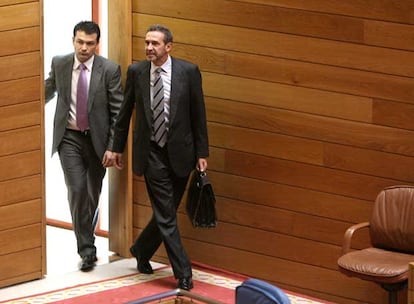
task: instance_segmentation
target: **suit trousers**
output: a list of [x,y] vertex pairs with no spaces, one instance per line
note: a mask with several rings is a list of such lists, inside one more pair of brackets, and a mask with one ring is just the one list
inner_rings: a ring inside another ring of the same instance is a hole
[[106,171],[96,153],[89,135],[81,132],[67,129],[58,150],[61,164],[64,173],[73,228],[77,241],[78,254],[82,257],[88,255],[96,255],[96,248],[94,244],[95,238],[93,220],[98,206],[100,193],[102,188],[102,181],[105,175]]
[[143,259],[150,260],[163,241],[170,262],[172,267],[175,278],[185,278],[192,277],[191,263],[187,254],[182,244],[177,222],[177,210],[183,196],[188,179],[188,176],[184,177],[177,177],[171,168],[168,158],[167,151],[167,146],[160,148],[155,142],[151,142],[149,157],[148,166],[144,175],[147,189],[153,211],[152,218],[136,240],[133,246],[138,255]]

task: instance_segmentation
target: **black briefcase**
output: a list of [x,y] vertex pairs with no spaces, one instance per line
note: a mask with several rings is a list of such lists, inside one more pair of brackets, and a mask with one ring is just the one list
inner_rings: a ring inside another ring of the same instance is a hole
[[211,228],[216,227],[217,223],[217,218],[215,206],[216,201],[212,186],[205,171],[201,172],[197,170],[194,170],[191,177],[189,185],[188,194],[187,192],[186,210],[193,227],[207,228]]

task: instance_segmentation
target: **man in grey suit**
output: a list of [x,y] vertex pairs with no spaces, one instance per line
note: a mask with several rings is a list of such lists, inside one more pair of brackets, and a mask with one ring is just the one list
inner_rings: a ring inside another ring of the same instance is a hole
[[[136,257],[138,270],[142,273],[152,273],[153,271],[149,261],[163,241],[175,276],[178,281],[178,288],[189,290],[193,287],[191,262],[182,244],[177,224],[177,210],[184,193],[190,173],[196,168],[201,171],[207,170],[207,158],[209,154],[206,116],[200,71],[196,65],[170,56],[169,53],[172,48],[173,38],[169,29],[160,25],[153,25],[147,31],[145,39],[147,60],[129,65],[125,90],[125,98],[116,121],[113,149],[115,153],[115,167],[120,169],[123,165],[121,156],[127,140],[130,120],[134,107],[136,111],[133,145],[133,169],[135,174],[144,175],[148,193],[152,205],[153,215],[150,221],[130,249],[132,255]],[[158,104],[162,104],[161,109],[157,110]]]
[[57,56],[52,59],[51,70],[48,77],[45,81],[45,92],[46,102],[50,101],[57,91],[57,101],[54,122],[53,142],[52,153],[58,152],[68,192],[68,197],[74,232],[76,236],[78,253],[82,259],[80,263],[80,270],[85,271],[93,269],[97,260],[96,253],[93,219],[98,206],[99,198],[106,169],[111,164],[113,137],[113,126],[123,98],[120,66],[100,56],[95,53],[100,37],[100,29],[96,23],[89,21],[83,21],[74,26],[73,39],[74,53],[63,56]]

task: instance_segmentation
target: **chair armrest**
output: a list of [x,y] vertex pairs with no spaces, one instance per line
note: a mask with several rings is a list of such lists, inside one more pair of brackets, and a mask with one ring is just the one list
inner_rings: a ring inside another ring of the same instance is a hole
[[351,239],[354,233],[355,232],[360,229],[369,227],[371,223],[367,222],[363,222],[363,223],[356,224],[348,228],[345,233],[344,236],[342,251],[342,255],[343,255],[350,251],[351,245]]

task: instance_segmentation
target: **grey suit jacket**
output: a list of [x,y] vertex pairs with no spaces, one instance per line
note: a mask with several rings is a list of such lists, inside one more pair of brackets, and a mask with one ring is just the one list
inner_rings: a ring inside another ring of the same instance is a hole
[[[197,65],[172,57],[172,67],[170,101],[169,128],[167,142],[167,150],[172,169],[179,176],[186,176],[194,169],[197,158],[206,158],[209,154],[206,116],[202,85],[201,75]],[[129,66],[125,88],[125,98],[116,121],[114,143],[113,147],[115,152],[123,152],[128,134],[130,120],[134,107],[136,112],[133,142],[133,165],[134,173],[138,175],[144,174],[148,163],[152,122],[152,116],[150,96],[150,61],[143,61]]]
[[[100,159],[102,158],[106,150],[111,150],[113,142],[113,127],[115,122],[115,118],[119,111],[123,98],[120,66],[98,55],[95,55],[94,60],[89,87],[88,102],[88,113],[90,133],[95,151]],[[57,102],[54,120],[54,130],[53,135],[52,156],[58,149],[66,129],[71,100],[71,92],[72,72],[74,60],[74,53],[63,56],[57,56],[52,59],[51,70],[48,77],[45,81],[45,94],[46,102],[50,101],[57,92]]]

